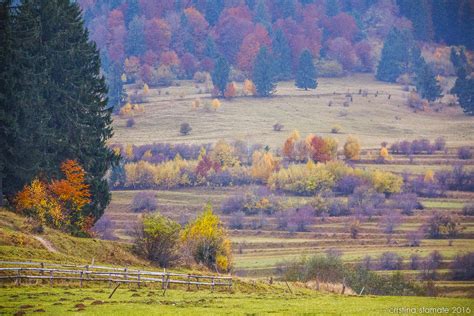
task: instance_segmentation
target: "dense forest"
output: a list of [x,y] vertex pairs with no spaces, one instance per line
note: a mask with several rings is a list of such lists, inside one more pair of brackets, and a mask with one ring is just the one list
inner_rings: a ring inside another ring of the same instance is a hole
[[[274,60],[278,79],[293,78],[296,74],[298,62],[302,52],[307,49],[318,64],[320,75],[340,75],[350,72],[370,72],[375,71],[383,42],[392,28],[409,30],[420,45],[425,47],[434,43],[449,45],[462,45],[471,51],[474,47],[473,20],[473,2],[466,0],[459,1],[361,0],[193,0],[183,1],[165,0],[161,1],[147,0],[78,0],[91,35],[101,52],[102,65],[109,83],[109,97],[112,105],[120,104],[122,98],[122,83],[144,82],[151,86],[167,85],[173,78],[190,79],[198,72],[212,72],[218,56],[225,58],[232,67],[230,75],[232,81],[247,77],[253,70],[255,59],[261,47],[268,48]],[[442,65],[449,62],[449,51],[431,47],[422,51],[429,63],[434,65],[436,74],[455,75],[452,66]]]

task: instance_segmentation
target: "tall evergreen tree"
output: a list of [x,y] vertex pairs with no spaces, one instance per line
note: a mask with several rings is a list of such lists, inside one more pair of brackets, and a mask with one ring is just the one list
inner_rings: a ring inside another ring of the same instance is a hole
[[389,82],[395,82],[398,77],[409,70],[409,67],[412,56],[411,51],[414,46],[412,38],[408,31],[401,31],[397,29],[392,29],[385,40],[380,59],[377,69],[376,76],[378,80]]
[[470,76],[471,72],[471,68],[464,53],[464,49],[462,48],[458,50],[452,47],[451,52],[451,60],[455,68],[456,72],[457,78],[453,87],[450,92],[458,97],[459,103],[465,113],[469,115],[474,115],[474,78]]
[[274,62],[276,75],[278,80],[283,80],[287,79],[291,77],[291,62],[292,64],[291,55],[291,50],[287,40],[282,30],[278,28],[274,33],[272,40],[272,49],[274,57]]
[[222,11],[224,7],[224,5],[223,0],[208,0],[206,1],[205,10],[205,17],[208,22],[211,26],[214,26],[217,22]]
[[306,90],[311,89],[315,89],[317,86],[316,76],[317,76],[311,53],[308,50],[304,50],[300,56],[296,78],[295,85],[299,88],[305,89]]
[[397,0],[397,3],[400,9],[400,13],[406,17],[411,20],[413,27],[413,31],[415,38],[420,40],[427,41],[433,38],[433,24],[431,18],[430,3],[426,0],[413,1],[411,0]]
[[275,72],[273,59],[266,47],[261,47],[255,59],[252,79],[255,85],[258,96],[267,97],[271,95],[275,92],[276,84]]
[[216,63],[213,71],[211,75],[213,84],[216,89],[217,87],[217,89],[221,95],[223,95],[227,86],[229,78],[230,68],[229,64],[225,58],[223,57],[219,57]]
[[11,86],[12,82],[16,78],[11,78],[9,73],[12,56],[12,42],[11,17],[11,0],[7,0],[0,3],[0,149],[0,207],[3,206],[3,181],[5,177],[12,157],[11,156],[14,146],[12,134],[16,128],[15,119],[14,115],[15,111],[12,107],[13,104],[9,101],[13,90]]
[[442,97],[442,90],[436,78],[434,73],[429,65],[425,62],[423,57],[416,68],[415,74],[416,76],[415,83],[417,91],[420,93],[421,97],[429,101],[433,101],[441,97]]
[[337,0],[326,0],[326,15],[332,17],[330,16],[334,16],[338,14],[340,10],[339,11],[339,6]]
[[255,7],[255,10],[254,21],[263,25],[266,27],[269,26],[270,22],[270,15],[268,11],[268,9],[264,0],[257,0]]
[[213,37],[208,36],[206,40],[206,43],[204,51],[204,56],[208,57],[212,59],[216,59],[219,57],[218,54],[215,42],[212,38]]
[[128,30],[125,45],[125,49],[128,56],[140,56],[144,54],[146,50],[146,44],[144,36],[144,32],[145,20],[143,17],[135,16],[128,25]]
[[60,176],[59,164],[68,159],[75,159],[82,165],[87,173],[87,182],[90,186],[91,198],[92,202],[82,210],[84,216],[92,216],[98,220],[111,199],[104,175],[111,165],[116,161],[116,157],[106,144],[107,140],[112,136],[111,121],[111,113],[107,109],[107,90],[104,79],[100,74],[100,59],[95,45],[88,40],[88,32],[84,27],[79,6],[67,0],[24,0],[19,7],[13,26],[13,48],[12,64],[17,66],[10,70],[16,82],[13,88],[16,96],[10,100],[16,110],[15,119],[17,127],[12,136],[15,142],[12,154],[16,165],[6,173],[6,182],[11,184],[7,194],[12,194],[37,176],[47,179]]

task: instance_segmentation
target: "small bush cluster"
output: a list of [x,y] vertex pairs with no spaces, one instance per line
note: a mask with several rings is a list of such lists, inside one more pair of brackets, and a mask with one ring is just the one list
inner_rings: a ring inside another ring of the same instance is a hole
[[225,229],[218,216],[214,214],[211,206],[207,205],[202,214],[192,222],[188,223],[183,229],[181,225],[158,213],[152,214],[147,214],[142,217],[135,231],[135,236],[134,249],[137,254],[157,264],[161,267],[167,268],[180,259],[190,263],[194,262],[205,266],[213,271],[228,272],[232,266],[231,245]]
[[448,214],[434,213],[428,220],[426,227],[426,232],[429,238],[437,239],[442,238],[451,238],[455,237],[459,234],[461,227],[460,219],[453,215]]
[[143,191],[136,193],[134,197],[131,205],[131,209],[135,212],[142,212],[146,211],[150,212],[156,210],[158,203],[157,205],[156,193],[151,191]]
[[254,189],[243,193],[231,196],[224,200],[221,206],[221,211],[225,214],[229,214],[238,212],[242,212],[246,215],[253,215],[261,213],[272,214],[282,209],[280,198],[269,191],[265,189]]
[[405,140],[400,142],[393,143],[390,147],[390,152],[393,154],[402,154],[406,155],[419,154],[433,154],[434,152],[444,150],[446,145],[444,138],[437,138],[433,144],[427,139],[421,139],[410,141]]
[[425,293],[424,289],[418,287],[413,283],[407,280],[398,271],[390,276],[382,276],[370,271],[361,265],[354,267],[345,266],[339,256],[326,255],[326,256],[319,255],[314,256],[280,264],[280,269],[284,280],[306,282],[310,280],[317,280],[320,282],[343,283],[353,290],[354,292],[359,293],[364,289],[364,293],[376,295],[421,295]]
[[470,148],[468,147],[460,147],[458,151],[458,158],[464,160],[472,159],[473,155],[473,154]]

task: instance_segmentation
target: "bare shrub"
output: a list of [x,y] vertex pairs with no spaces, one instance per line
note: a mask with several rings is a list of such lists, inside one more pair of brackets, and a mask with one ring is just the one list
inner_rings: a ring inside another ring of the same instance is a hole
[[386,252],[382,253],[379,259],[379,268],[382,270],[401,270],[402,266],[402,258],[397,254],[393,252]]
[[439,137],[435,139],[434,146],[435,150],[440,151],[441,151],[445,150],[446,146],[446,141],[444,137]]
[[180,131],[181,135],[188,135],[191,131],[192,129],[189,123],[185,122],[183,122],[180,126]]
[[463,215],[466,216],[474,216],[474,203],[466,203],[463,207]]
[[388,211],[390,212],[385,213],[380,222],[380,225],[385,235],[386,233],[387,243],[388,243],[392,242],[391,241],[396,228],[401,224],[401,217],[399,214],[392,211]]
[[229,223],[229,227],[233,229],[242,229],[243,227],[244,220],[245,214],[241,211],[237,212],[235,212],[230,218]]
[[450,237],[448,238],[456,237],[461,229],[460,224],[459,218],[453,215],[448,214],[434,213],[429,219],[426,226],[426,230],[429,237],[434,239],[441,238]]
[[458,158],[463,160],[467,160],[472,158],[473,156],[473,154],[470,148],[468,147],[462,147],[458,149]]
[[273,126],[273,130],[275,131],[279,131],[278,132],[283,130],[284,126],[283,124],[277,122],[277,124],[276,122]]
[[402,214],[407,215],[413,215],[413,213],[414,209],[418,206],[418,202],[417,195],[414,193],[400,193],[402,194],[397,194],[392,197],[392,200],[395,206],[396,207],[400,208],[402,212]]
[[357,239],[358,236],[360,232],[361,227],[360,222],[358,219],[354,219],[349,223],[348,227],[350,235],[352,239]]
[[451,265],[452,278],[456,280],[474,280],[474,252],[468,252],[470,253],[456,255]]
[[101,239],[108,240],[112,240],[116,239],[116,237],[113,232],[115,226],[113,222],[107,214],[105,214],[97,221],[93,228],[93,230]]
[[331,133],[336,134],[340,133],[340,132],[342,128],[340,125],[336,124],[337,125],[333,125],[331,129]]
[[418,270],[420,268],[421,264],[421,258],[420,256],[416,254],[412,254],[410,257],[409,268],[412,270]]
[[302,232],[307,231],[307,226],[313,224],[314,220],[314,210],[311,206],[307,205],[296,209],[289,212],[288,227],[289,231],[295,231]]
[[135,212],[153,211],[157,209],[157,204],[156,193],[152,191],[143,191],[135,194],[131,205],[131,209]]
[[416,247],[420,246],[423,235],[422,232],[418,231],[409,231],[406,235],[408,246],[412,247]]
[[126,122],[126,127],[129,128],[133,127],[135,125],[135,121],[134,118],[129,118]]

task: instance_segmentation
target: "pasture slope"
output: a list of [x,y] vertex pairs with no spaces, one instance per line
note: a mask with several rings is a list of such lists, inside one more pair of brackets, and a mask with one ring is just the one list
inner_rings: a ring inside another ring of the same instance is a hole
[[[139,288],[135,285],[124,285],[117,290],[111,299],[108,298],[113,289],[105,283],[89,283],[80,289],[78,282],[68,281],[58,282],[52,287],[39,281],[24,282],[19,286],[5,282],[0,285],[0,315],[102,315],[220,315],[227,314],[246,315],[275,314],[292,315],[296,314],[353,315],[391,315],[394,308],[440,308],[447,309],[451,312],[472,307],[472,300],[465,298],[404,297],[402,301],[399,297],[344,296],[318,292],[307,288],[304,284],[290,283],[289,288],[284,282],[275,282],[270,285],[267,281],[244,278],[236,278],[231,293],[226,289],[220,289],[213,292],[209,289],[187,289],[174,284],[164,296],[159,285],[150,285]],[[135,257],[131,252],[127,244],[93,239],[74,238],[52,229],[47,228],[42,237],[58,251],[50,252],[28,232],[28,220],[4,209],[0,211],[0,252],[3,260],[18,261],[34,259],[45,262],[66,263],[89,263],[94,259],[97,264],[137,267],[148,270],[153,269],[149,264]]]

